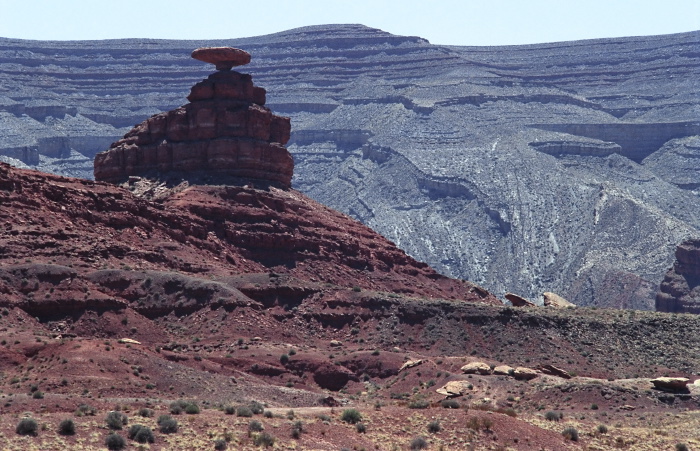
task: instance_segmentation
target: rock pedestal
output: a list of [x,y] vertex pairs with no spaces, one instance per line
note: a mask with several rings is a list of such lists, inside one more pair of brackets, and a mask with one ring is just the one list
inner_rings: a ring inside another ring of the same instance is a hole
[[171,111],[155,115],[135,127],[106,151],[95,157],[94,174],[96,180],[117,183],[125,181],[131,176],[158,177],[177,174],[186,179],[191,176],[221,176],[235,179],[260,181],[286,188],[290,188],[294,164],[291,156],[284,146],[290,138],[290,118],[275,115],[264,106],[266,93],[264,89],[253,85],[251,76],[230,70],[231,66],[246,63],[245,52],[235,49],[233,62],[219,47],[217,52],[196,52],[199,58],[215,64],[221,69],[195,85],[188,97],[190,103]]
[[656,311],[700,314],[700,238],[684,240],[677,248],[675,253],[676,259],[673,266],[667,273],[656,296]]

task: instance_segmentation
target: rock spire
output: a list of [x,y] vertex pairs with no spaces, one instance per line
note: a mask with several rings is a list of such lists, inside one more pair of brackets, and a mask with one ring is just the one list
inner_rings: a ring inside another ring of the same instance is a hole
[[275,115],[265,106],[266,92],[263,88],[254,86],[250,75],[232,71],[232,67],[247,64],[251,55],[241,49],[216,47],[196,49],[192,54],[193,58],[216,65],[218,71],[193,86],[188,97],[189,103],[172,111],[156,114],[135,127],[106,151],[98,154],[95,159],[94,172],[95,180],[116,183],[125,182],[129,176],[195,178],[199,181],[209,179],[228,184],[251,181],[290,188],[294,164],[291,156],[284,146],[290,138],[290,118]]

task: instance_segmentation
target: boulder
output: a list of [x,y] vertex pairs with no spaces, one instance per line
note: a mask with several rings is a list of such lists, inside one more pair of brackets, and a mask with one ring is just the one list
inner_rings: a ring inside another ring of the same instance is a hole
[[513,375],[516,379],[523,380],[530,380],[535,378],[540,374],[535,370],[530,368],[524,367],[518,367],[514,369]]
[[468,391],[472,390],[472,384],[467,381],[461,380],[447,382],[444,386],[437,389],[436,388],[436,392],[443,395],[447,397],[456,397],[464,395]]
[[549,375],[560,377],[566,379],[571,379],[572,377],[568,372],[562,369],[549,364],[546,364],[538,366],[538,370],[543,373]]
[[688,378],[682,377],[660,377],[652,380],[651,381],[655,387],[655,388],[663,390],[674,391],[683,391],[687,390],[687,386],[690,381]]
[[342,342],[338,340],[331,340],[329,343],[330,346],[333,347],[340,347],[342,346]]
[[233,67],[248,64],[251,59],[251,55],[247,52],[240,49],[229,47],[207,47],[195,49],[191,54],[192,58],[208,63],[215,64],[217,70],[229,70]]
[[493,374],[500,375],[510,375],[513,370],[514,372],[514,368],[510,366],[506,365],[499,365],[501,366],[496,366],[493,370]]
[[404,363],[399,370],[399,372],[404,370],[405,369],[411,368],[419,365],[423,363],[423,359],[418,359],[416,360],[409,360]]
[[488,364],[481,362],[471,362],[461,367],[462,372],[466,374],[475,374],[488,375],[492,373],[491,368]]
[[515,307],[537,307],[537,305],[526,299],[522,297],[512,293],[506,293],[505,298]]
[[575,304],[568,301],[564,298],[554,293],[550,292],[544,292],[543,295],[543,303],[545,307],[560,308],[575,307]]

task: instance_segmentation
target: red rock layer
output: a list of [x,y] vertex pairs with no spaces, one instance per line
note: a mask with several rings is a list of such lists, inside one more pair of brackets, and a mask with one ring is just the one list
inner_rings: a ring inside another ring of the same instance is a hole
[[656,310],[665,312],[688,313],[700,313],[700,239],[688,239],[678,246],[675,253],[676,259],[673,266],[667,273],[656,296]]
[[[293,190],[283,190],[272,187],[267,190],[238,186],[194,186],[175,191],[160,202],[153,202],[137,197],[127,190],[110,184],[61,177],[16,168],[0,163],[0,265],[61,265],[73,267],[79,276],[99,269],[124,268],[146,271],[170,271],[219,277],[272,271],[315,283],[328,283],[341,287],[386,291],[418,296],[477,301],[500,305],[494,296],[471,283],[442,276],[425,264],[414,260],[376,232],[347,216],[322,205]],[[0,294],[3,289],[0,276]]]
[[97,155],[94,164],[95,180],[116,183],[124,182],[129,176],[156,176],[174,172],[221,175],[243,179],[261,180],[284,188],[290,188],[294,164],[291,156],[284,146],[290,138],[290,118],[275,115],[265,106],[265,89],[253,85],[251,76],[233,71],[218,71],[194,86],[188,98],[191,103],[171,111],[155,115],[135,127],[120,140],[112,144],[110,149]]

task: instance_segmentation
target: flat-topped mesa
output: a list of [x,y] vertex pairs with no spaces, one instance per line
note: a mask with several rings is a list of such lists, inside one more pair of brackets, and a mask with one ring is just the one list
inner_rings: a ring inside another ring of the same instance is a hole
[[97,155],[94,164],[95,180],[122,184],[130,175],[150,178],[177,177],[201,181],[211,178],[218,183],[232,184],[258,181],[286,188],[290,188],[294,164],[291,156],[284,146],[290,138],[290,118],[274,115],[265,105],[265,89],[254,86],[250,75],[230,70],[234,66],[247,64],[251,56],[243,50],[230,48],[202,48],[191,53],[194,58],[215,64],[219,70],[194,86],[187,98],[190,103],[171,111],[157,114],[136,126],[121,139],[111,145],[110,149]]

